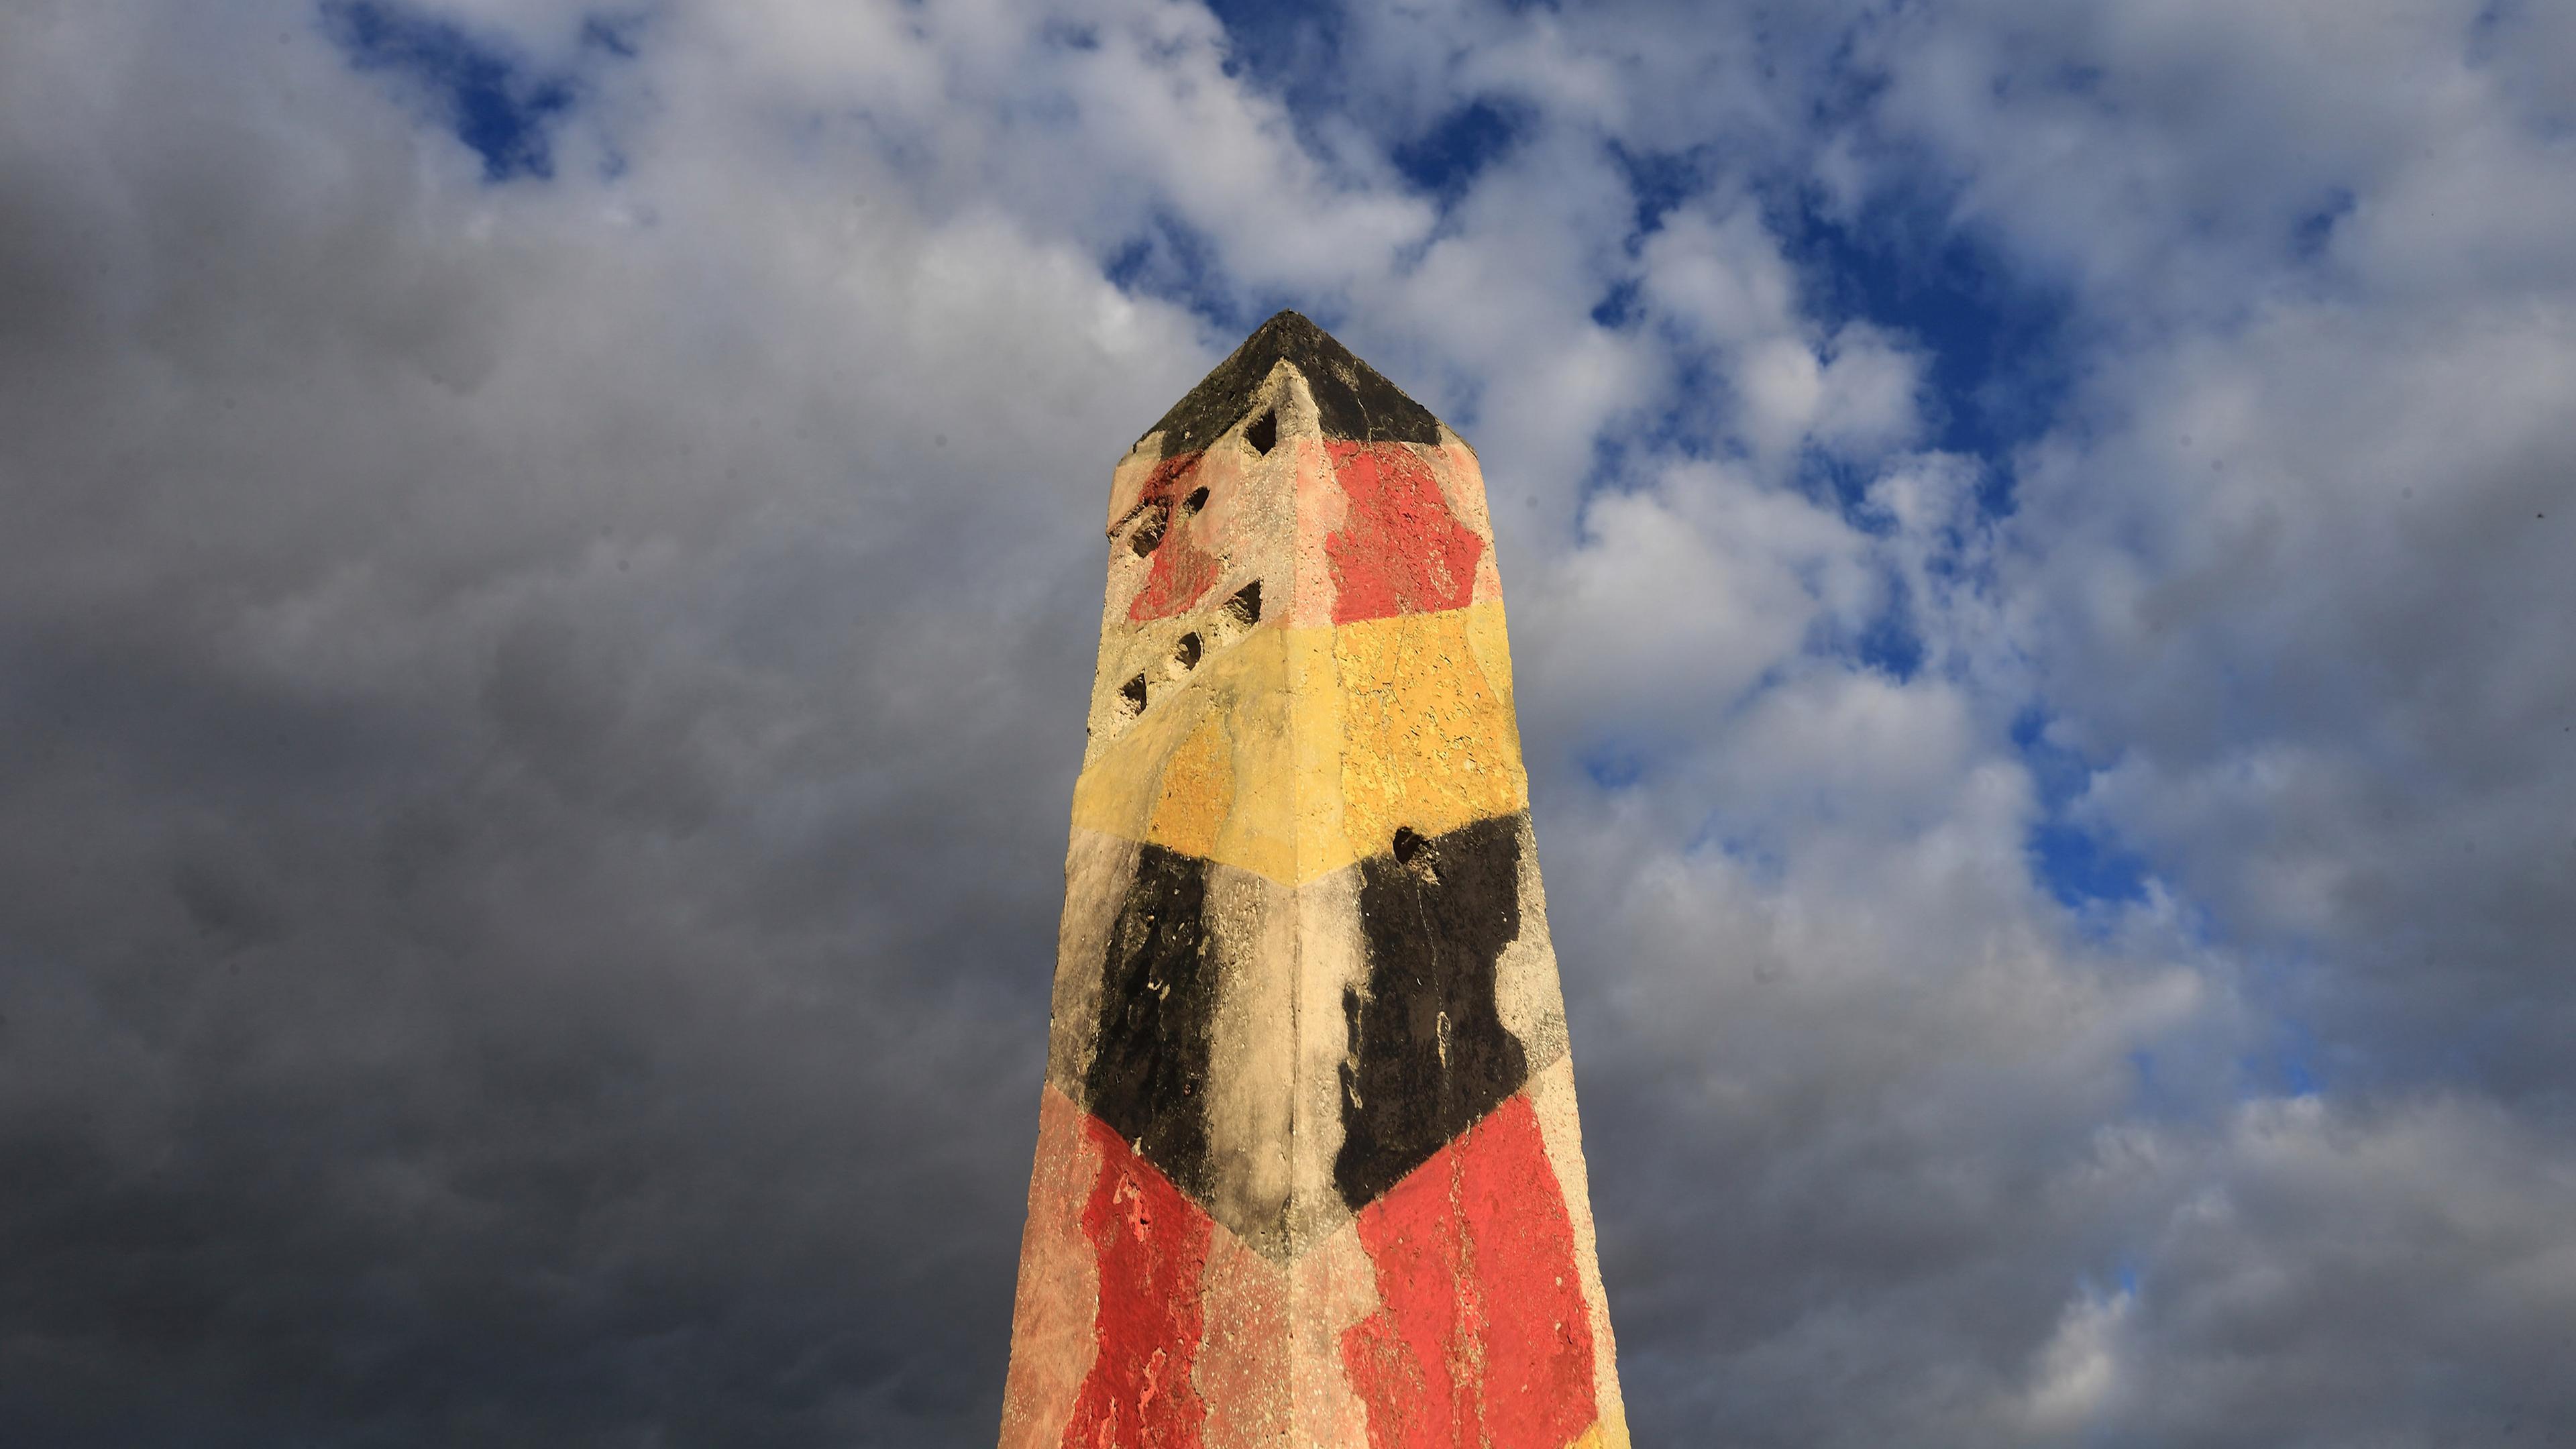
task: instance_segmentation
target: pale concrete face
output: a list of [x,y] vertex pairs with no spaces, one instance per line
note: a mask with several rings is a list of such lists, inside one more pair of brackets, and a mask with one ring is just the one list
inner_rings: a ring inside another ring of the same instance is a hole
[[1490,519],[1473,451],[1305,320],[1282,313],[1189,395],[1114,470],[1099,668],[1075,802],[1048,1071],[1005,1410],[1004,1445],[1323,1445],[1545,1449],[1627,1442],[1606,1303],[1599,1282],[1561,997],[1528,813]]

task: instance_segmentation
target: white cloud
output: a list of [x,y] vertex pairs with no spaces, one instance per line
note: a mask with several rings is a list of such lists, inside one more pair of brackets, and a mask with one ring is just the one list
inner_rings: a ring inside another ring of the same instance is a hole
[[2070,1302],[2065,1316],[2042,1352],[2019,1416],[2028,1435],[2043,1440],[2070,1435],[2096,1422],[2120,1386],[2118,1335],[2135,1299],[2126,1292],[2103,1296],[2085,1291]]

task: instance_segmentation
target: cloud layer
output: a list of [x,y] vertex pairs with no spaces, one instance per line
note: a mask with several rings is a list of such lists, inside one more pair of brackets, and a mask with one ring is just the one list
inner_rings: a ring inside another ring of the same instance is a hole
[[1477,442],[1495,501],[1540,837],[1569,994],[1607,1278],[1640,1439],[1671,1444],[2501,1445],[2576,1433],[2576,1094],[2565,942],[2576,939],[2576,242],[2576,28],[2543,3],[1690,6],[1310,8],[742,3],[591,12],[527,1],[31,4],[0,30],[0,1164],[0,1427],[27,1444],[976,1444],[994,1429],[1043,1038],[1061,845],[1097,609],[1099,498],[1122,447],[1272,307],[1305,309]]

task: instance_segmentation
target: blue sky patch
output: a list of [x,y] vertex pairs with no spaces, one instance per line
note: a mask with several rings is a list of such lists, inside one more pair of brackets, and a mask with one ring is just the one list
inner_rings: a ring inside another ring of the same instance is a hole
[[1631,247],[1659,228],[1666,216],[1706,186],[1704,147],[1685,152],[1658,152],[1631,148],[1614,139],[1606,147],[1625,178],[1635,203]]
[[2027,845],[2042,881],[2062,904],[2072,908],[2099,902],[2132,903],[2145,899],[2145,871],[2143,862],[2111,841],[2106,835],[2061,820],[2044,821],[2033,828]]
[[1909,594],[1901,582],[1892,582],[1887,605],[1854,642],[1855,654],[1862,664],[1887,675],[1899,683],[1910,682],[1922,667],[1925,651],[1922,639],[1913,626]]
[[1303,139],[1314,149],[1313,121],[1346,109],[1350,89],[1341,74],[1340,64],[1348,23],[1344,10],[1334,3],[1285,5],[1274,0],[1209,0],[1208,7],[1228,33],[1224,73],[1276,95],[1286,106]]
[[2014,445],[2038,436],[2050,426],[2074,382],[2072,301],[2037,285],[1976,237],[1954,229],[1929,201],[1872,204],[1850,223],[1838,222],[1805,203],[1772,220],[1816,310],[1832,324],[1859,319],[1912,338],[1929,353],[1927,381],[1935,446],[1993,462],[1979,498],[1989,515],[2011,511],[2010,472],[2001,465]]
[[2108,832],[2075,823],[2068,814],[2073,804],[2088,789],[2094,768],[2078,754],[2046,739],[2047,711],[2036,706],[2023,710],[2012,726],[2011,737],[2036,785],[2042,812],[2024,842],[2038,878],[2065,907],[2078,908],[2097,903],[2134,903],[2146,899],[2147,863]]
[[1595,324],[1609,330],[1618,330],[1637,320],[1642,314],[1639,296],[1641,283],[1636,279],[1629,277],[1613,284],[1591,311],[1590,316]]
[[1479,173],[1508,153],[1535,123],[1535,113],[1525,105],[1505,99],[1481,98],[1442,117],[1421,135],[1392,147],[1389,157],[1399,173],[1419,189],[1450,202],[1464,193]]
[[1185,307],[1221,331],[1247,332],[1262,319],[1240,303],[1229,287],[1213,242],[1182,218],[1167,211],[1157,211],[1148,229],[1129,239],[1103,261],[1106,279],[1123,291],[1160,298]]
[[2333,188],[2322,203],[2299,220],[2293,228],[2293,250],[2302,261],[2312,261],[2322,256],[2329,245],[2335,228],[2342,219],[2352,213],[2356,205],[2355,195],[2346,188]]
[[1927,647],[1914,621],[1911,592],[1901,577],[1882,570],[1883,605],[1856,631],[1827,614],[1811,623],[1803,651],[1811,656],[1835,660],[1850,667],[1878,672],[1899,684],[1909,683],[1924,667]]
[[[542,71],[507,44],[469,32],[450,22],[375,0],[327,0],[321,11],[327,31],[359,70],[396,73],[423,87],[441,110],[444,123],[482,159],[486,181],[497,183],[524,176],[546,179],[554,175],[550,128],[575,106],[577,87],[570,73]],[[583,39],[612,54],[632,55],[633,36],[613,22],[595,21],[584,26]]]
[[1620,746],[1604,744],[1589,749],[1581,756],[1580,765],[1595,786],[1605,791],[1613,791],[1632,787],[1641,781],[1646,771],[1645,758],[1640,751]]

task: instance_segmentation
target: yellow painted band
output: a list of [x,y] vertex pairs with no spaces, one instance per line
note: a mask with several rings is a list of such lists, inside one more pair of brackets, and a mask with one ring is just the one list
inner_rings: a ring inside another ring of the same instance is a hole
[[1595,1423],[1569,1445],[1569,1449],[1630,1449],[1630,1438],[1623,1421],[1616,1422],[1606,1419]]
[[1157,694],[1152,709],[1087,767],[1075,786],[1074,825],[1214,859],[1294,886],[1387,849],[1400,826],[1431,835],[1527,806],[1502,605],[1496,600],[1461,609],[1305,629],[1261,628],[1200,666],[1184,686]]

